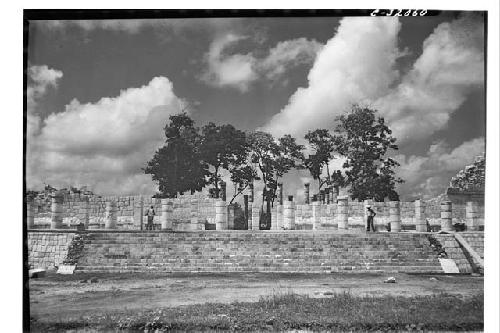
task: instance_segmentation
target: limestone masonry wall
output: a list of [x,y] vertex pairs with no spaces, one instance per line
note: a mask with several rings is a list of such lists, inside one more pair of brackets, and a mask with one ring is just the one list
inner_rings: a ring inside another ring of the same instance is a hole
[[306,272],[310,273],[375,271],[396,272],[442,272],[436,253],[431,248],[427,235],[414,233],[342,234],[327,232],[322,233],[303,231],[286,232],[242,231],[202,231],[195,232],[91,232],[86,235],[86,242],[82,257],[77,264],[77,271],[88,272],[122,272],[145,271],[180,272]]
[[[128,196],[122,197],[72,194],[64,196],[62,203],[62,228],[74,227],[84,220],[88,213],[88,229],[104,229],[107,218],[106,208],[108,203],[116,202],[116,227],[121,230],[137,230],[141,228],[141,220],[145,224],[145,218],[146,210],[152,205],[157,213],[153,221],[159,230],[163,220],[161,216],[164,212],[162,208],[161,199],[144,196]],[[207,197],[205,194],[198,193],[191,195],[186,195],[173,199],[166,199],[172,204],[168,219],[174,230],[190,230],[205,229],[204,224],[208,223],[212,225],[216,224],[216,199]],[[294,229],[300,230],[319,229],[338,229],[338,203],[319,204],[315,213],[317,223],[314,229],[313,207],[316,203],[307,204],[295,202],[293,211],[294,223]],[[347,201],[347,221],[349,229],[363,229],[365,224],[365,202]],[[37,200],[33,202],[34,228],[49,228],[51,223],[51,205],[50,200]],[[377,230],[385,230],[390,221],[390,202],[370,202],[372,208],[377,214],[373,222]],[[401,224],[404,229],[415,229],[415,202],[399,202]],[[434,200],[423,202],[425,209],[425,217],[432,226],[440,227],[441,223],[441,201]],[[451,216],[453,224],[458,223],[466,223],[467,219],[466,209],[467,203],[453,203]],[[484,226],[484,203],[480,200],[475,207],[474,216],[474,226]],[[275,206],[272,210],[272,218],[278,230],[284,226],[278,222],[282,218],[277,216],[279,210]],[[193,218],[198,220],[193,228]],[[258,227],[258,223],[254,222],[254,227]],[[228,222],[227,225],[235,225]]]
[[27,240],[28,244],[28,261],[29,269],[34,268],[46,268],[50,269],[62,264],[66,256],[70,243],[76,233],[65,233],[43,232],[29,232]]
[[[160,224],[161,206],[161,199],[148,196],[98,196],[96,195],[86,196],[78,194],[65,195],[63,201],[63,224],[67,226],[73,226],[83,221],[86,213],[85,208],[88,199],[88,204],[89,224],[91,228],[99,228],[104,227],[106,219],[106,203],[112,201],[116,202],[117,210],[117,225],[119,229],[132,230],[141,228],[138,224],[133,222],[146,214],[146,210],[152,205],[154,208],[156,215],[154,219],[154,224]],[[169,199],[173,204],[173,217],[174,223],[181,221],[188,222],[192,216],[202,217],[209,223],[215,223],[215,198],[208,198],[202,194],[198,193],[193,195],[183,195],[179,198]],[[51,214],[51,204],[50,200],[34,200],[34,213],[35,225],[39,228],[47,228],[50,226]]]

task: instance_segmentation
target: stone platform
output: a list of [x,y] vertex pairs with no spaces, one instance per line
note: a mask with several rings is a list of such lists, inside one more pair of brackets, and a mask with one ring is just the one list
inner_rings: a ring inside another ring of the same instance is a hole
[[[213,231],[179,232],[157,231],[152,232],[122,231],[92,231],[78,232],[66,230],[34,230],[28,232],[28,252],[30,268],[53,268],[62,264],[76,264],[76,272],[266,272],[287,272],[320,273],[343,272],[396,272],[419,273],[443,273],[436,251],[431,246],[430,238],[434,234],[410,232],[390,233],[357,233],[322,231]],[[448,252],[449,258],[454,259],[462,273],[472,272],[466,257],[456,242],[453,234],[441,234],[436,237]]]

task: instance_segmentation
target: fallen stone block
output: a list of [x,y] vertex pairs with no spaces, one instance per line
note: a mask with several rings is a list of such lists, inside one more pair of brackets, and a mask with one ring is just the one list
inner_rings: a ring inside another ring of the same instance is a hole
[[386,283],[396,283],[396,279],[394,277],[390,277],[388,278],[382,282]]
[[453,259],[450,259],[438,258],[441,265],[442,269],[445,273],[452,273],[456,274],[460,273],[458,267]]
[[44,277],[46,273],[46,270],[42,268],[38,268],[36,269],[30,269],[29,272],[29,278],[37,278]]
[[60,265],[57,271],[57,274],[69,275],[73,274],[76,267],[75,265]]

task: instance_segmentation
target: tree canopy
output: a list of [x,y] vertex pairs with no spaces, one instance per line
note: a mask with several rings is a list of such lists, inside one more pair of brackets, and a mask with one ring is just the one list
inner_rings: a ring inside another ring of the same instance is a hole
[[386,124],[383,117],[376,117],[376,110],[353,104],[351,111],[338,117],[334,140],[338,152],[346,158],[344,167],[351,198],[359,200],[372,199],[382,201],[386,198],[397,201],[399,197],[395,190],[395,185],[404,181],[395,176],[394,168],[400,165],[394,159],[385,156],[389,150],[397,150],[396,139],[392,136],[392,132]]
[[227,124],[223,125],[217,125],[211,122],[201,128],[200,158],[205,163],[212,167],[208,169],[208,184],[214,185],[215,192],[218,197],[219,187],[221,179],[221,169],[228,170],[232,178],[242,180],[246,174],[241,169],[246,162],[247,154],[247,143],[245,133],[236,129],[231,125]]
[[[318,180],[318,188],[321,189],[325,185],[329,186],[342,187],[344,186],[344,178],[341,172],[337,170],[330,171],[329,163],[335,158],[336,145],[334,136],[326,129],[317,129],[307,133],[304,138],[307,140],[312,151],[307,158],[304,158],[304,167],[308,169],[313,179]],[[324,176],[325,170],[326,168],[326,173]]]
[[[319,191],[323,186],[348,187],[352,199],[362,200],[370,198],[380,201],[386,198],[397,200],[398,196],[395,190],[395,185],[403,181],[395,175],[394,168],[399,165],[394,159],[386,156],[389,151],[398,149],[391,131],[382,117],[377,117],[376,110],[355,105],[349,112],[337,118],[333,133],[326,129],[318,129],[310,131],[304,137],[308,144],[310,152],[306,158],[303,152],[305,147],[289,134],[276,139],[269,133],[258,131],[247,134],[229,124],[219,125],[211,122],[200,128],[194,127],[194,122],[185,112],[171,116],[164,130],[166,138],[164,146],[158,149],[143,171],[159,184],[159,196],[174,197],[185,192],[201,191],[207,185],[214,186],[209,190],[218,196],[223,176],[228,175],[234,186],[234,193],[231,203],[255,180],[261,180],[264,185],[262,200],[268,214],[275,198],[279,179],[291,170],[307,168],[314,179],[318,181]],[[330,170],[330,162],[337,157],[344,158],[343,170]]]
[[202,162],[199,147],[201,138],[195,127],[192,119],[184,113],[169,117],[170,122],[164,128],[166,139],[165,145],[156,151],[152,159],[148,161],[144,171],[147,174],[151,174],[153,181],[158,182],[160,192],[163,196],[170,197],[174,197],[179,193],[199,191],[207,184],[206,176],[208,175],[208,168],[206,164]]

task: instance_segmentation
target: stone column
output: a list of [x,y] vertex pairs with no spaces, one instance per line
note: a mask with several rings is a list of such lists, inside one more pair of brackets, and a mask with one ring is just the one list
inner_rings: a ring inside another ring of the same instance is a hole
[[400,206],[400,202],[398,201],[390,201],[388,202],[389,206],[389,220],[391,228],[391,232],[400,232],[401,230],[401,219]]
[[320,228],[321,222],[320,211],[321,205],[320,207],[320,202],[316,201],[313,201],[312,204],[312,214],[313,226],[313,230],[317,230]]
[[34,228],[34,219],[35,213],[34,204],[33,200],[27,200],[26,203],[26,210],[27,208],[26,215],[27,225],[27,229],[31,229]]
[[252,209],[251,216],[251,230],[260,230],[259,223],[260,225],[260,208],[261,208],[259,204],[255,202],[252,202],[252,206],[251,211]]
[[271,208],[271,225],[270,230],[277,230],[277,206],[275,203]]
[[144,200],[143,196],[139,196],[134,198],[134,226],[136,230],[142,230],[143,228],[144,208]]
[[51,201],[52,199],[51,208],[51,229],[58,229],[62,227],[63,223],[63,195],[57,192],[52,195]]
[[333,187],[330,187],[329,190],[330,201],[332,204],[336,203],[337,199],[337,195]]
[[427,230],[426,217],[425,207],[425,202],[419,199],[415,201],[415,215],[414,219],[417,233],[418,232],[426,232]]
[[106,203],[106,212],[105,229],[116,229],[117,227],[117,210],[116,201],[112,200],[107,202]]
[[319,192],[319,202],[322,204],[324,204],[324,198],[325,200],[324,196],[324,192],[325,191],[321,190]]
[[466,203],[466,226],[468,231],[473,230],[479,230],[479,206],[478,202],[473,201],[469,201],[467,202]]
[[[189,218],[190,216],[189,224],[185,224],[183,230],[187,230],[194,231],[199,230],[203,227],[200,226],[199,211],[198,200],[193,198],[187,200],[189,200]],[[216,202],[215,200],[215,211],[216,209],[215,221],[217,221],[217,203],[220,202],[226,203],[225,202],[217,200]],[[219,229],[216,223],[216,230]],[[225,206],[224,208],[224,213],[225,211]]]
[[215,202],[216,214],[215,216],[216,230],[226,230],[227,228],[227,209],[225,201],[219,200]]
[[222,201],[226,201],[226,183],[223,181],[220,182],[220,188],[221,186],[220,190],[221,192],[220,194],[220,199],[221,197]]
[[283,223],[284,229],[289,230],[294,230],[295,228],[295,204],[293,201],[293,196],[289,196],[287,201],[284,202],[283,209]]
[[443,201],[445,202],[441,202],[440,209],[441,207],[441,231],[444,231],[449,232],[453,231],[452,218],[452,205],[451,201]]
[[282,183],[278,183],[278,203],[279,205],[283,205],[283,185]]
[[245,194],[243,197],[244,199],[244,208],[243,206],[246,222],[247,230],[251,230],[251,204],[250,204],[248,199],[248,195]]
[[276,214],[277,230],[282,230],[283,228],[283,205],[279,204],[276,208]]
[[169,200],[171,199],[161,199],[161,230],[172,230],[173,205],[173,203]]
[[233,204],[229,204],[227,207],[227,221],[228,221],[227,225],[227,229],[229,230],[233,230],[235,229],[234,222],[234,206]]
[[310,202],[310,185],[309,183],[305,183],[304,186],[304,192],[305,204],[309,204]]
[[89,198],[88,196],[84,196],[83,198],[82,196],[83,208],[83,222],[85,229],[88,229],[89,225],[89,221],[90,205]]
[[337,213],[337,217],[338,229],[341,230],[347,230],[348,228],[348,198],[344,196],[342,197],[338,197]]
[[252,203],[255,201],[254,198],[254,187],[253,183],[250,183],[249,186],[249,202],[253,202]]
[[338,194],[335,190],[335,188],[331,189],[333,190],[332,195],[332,202],[335,203],[337,202]]

